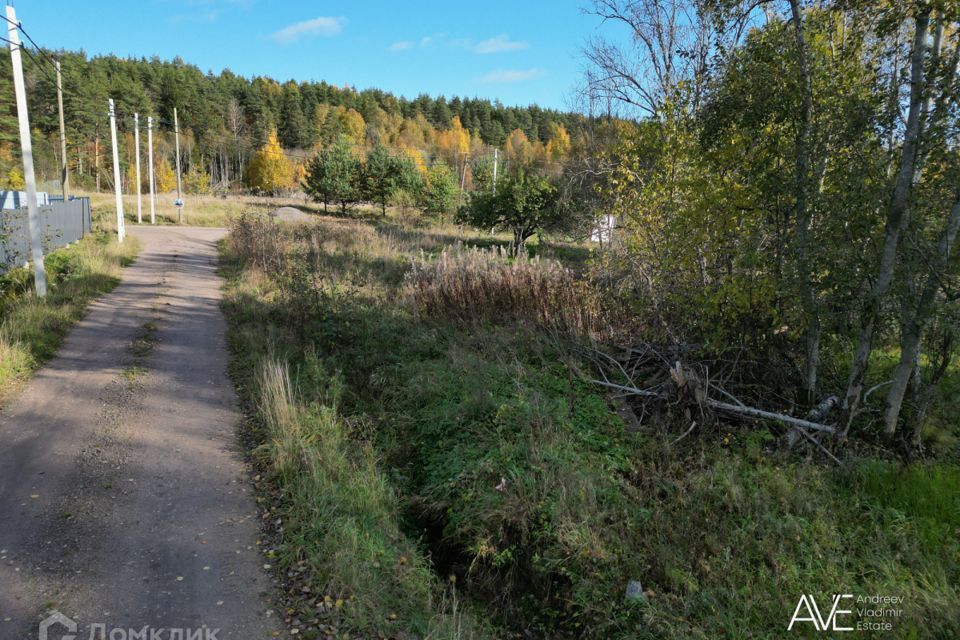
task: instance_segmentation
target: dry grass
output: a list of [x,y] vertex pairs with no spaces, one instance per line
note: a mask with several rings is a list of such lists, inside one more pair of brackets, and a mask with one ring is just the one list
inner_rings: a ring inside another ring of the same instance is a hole
[[[235,219],[245,212],[269,213],[282,206],[303,206],[303,199],[287,198],[273,198],[231,195],[224,197],[208,195],[184,195],[183,224],[188,226],[227,227]],[[113,193],[105,192],[79,192],[75,195],[90,197],[92,207],[103,220],[105,225],[115,229],[115,197]],[[155,215],[157,225],[179,224],[177,210],[174,205],[175,194],[161,194],[157,196]],[[137,203],[135,195],[124,195],[123,199],[125,218],[128,224],[135,224],[137,217]],[[149,205],[148,196],[144,195],[142,199],[142,218],[144,224],[149,224]]]
[[406,278],[408,292],[416,307],[426,315],[451,318],[465,323],[481,319],[498,322],[508,321],[526,321],[551,331],[603,340],[611,334],[611,327],[597,291],[567,268],[555,261],[530,258],[524,255],[511,260],[499,246],[490,249],[468,248],[458,244],[443,250],[436,260],[422,257],[414,262],[413,268]]

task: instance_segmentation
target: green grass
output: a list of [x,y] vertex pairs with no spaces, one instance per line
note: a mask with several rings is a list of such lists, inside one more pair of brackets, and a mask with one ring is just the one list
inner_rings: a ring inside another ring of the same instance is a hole
[[861,464],[852,475],[853,486],[863,495],[874,501],[877,507],[899,513],[916,523],[920,538],[934,552],[956,543],[956,537],[960,529],[960,468],[941,464],[915,464],[907,466],[877,461]]
[[[448,242],[447,233],[325,218],[310,226],[237,227],[222,249],[229,281],[225,300],[237,387],[255,410],[251,441],[256,461],[268,474],[282,521],[278,556],[283,570],[297,572],[312,590],[344,602],[306,633],[322,634],[323,624],[363,637],[507,637],[514,634],[543,638],[781,638],[801,592],[828,596],[840,592],[905,596],[905,612],[892,637],[957,637],[960,633],[960,529],[957,510],[960,469],[946,462],[907,466],[864,459],[840,470],[771,447],[768,431],[731,425],[704,425],[677,448],[655,430],[628,433],[603,396],[572,373],[586,367],[558,341],[521,317],[457,320],[420,313],[404,279],[417,255],[435,256]],[[647,603],[624,602],[624,590],[630,580],[640,580],[647,591]]]
[[[314,400],[307,405],[298,400],[286,366],[268,358],[260,362],[256,378],[258,412],[265,430],[262,443],[254,452],[280,488],[280,506],[276,512],[284,524],[284,538],[274,556],[283,566],[307,573],[309,592],[323,596],[326,606],[317,611],[310,596],[291,604],[296,615],[319,618],[312,632],[346,629],[391,633],[399,626],[418,637],[471,638],[475,624],[444,605],[443,595],[455,598],[453,592],[444,594],[414,542],[398,529],[398,497],[378,469],[373,448],[352,441],[352,425],[339,414],[337,401],[342,384],[336,375],[330,375],[317,360],[308,360],[309,371],[301,371],[300,382],[309,377]],[[304,637],[316,637],[310,631]]]
[[7,397],[42,364],[54,356],[68,330],[82,317],[89,302],[112,289],[119,282],[121,268],[132,262],[140,247],[135,238],[129,238],[121,245],[98,225],[97,230],[73,245],[46,256],[48,295],[41,300],[33,295],[32,273],[25,269],[17,269],[0,278],[0,399]]

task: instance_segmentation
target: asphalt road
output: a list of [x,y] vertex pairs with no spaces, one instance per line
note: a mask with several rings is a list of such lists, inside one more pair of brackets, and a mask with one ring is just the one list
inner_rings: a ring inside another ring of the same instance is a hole
[[[77,640],[88,640],[91,630],[134,629],[165,630],[160,637],[171,638],[171,630],[219,629],[215,638],[272,638],[275,618],[269,611],[274,584],[256,545],[258,522],[252,491],[235,436],[241,416],[226,370],[225,322],[218,306],[221,282],[216,273],[216,243],[225,230],[169,227],[134,227],[128,232],[142,240],[145,248],[114,291],[94,303],[53,360],[0,413],[0,639],[38,638],[38,624],[54,608],[77,623]],[[60,640],[67,628],[54,624],[46,640]]]

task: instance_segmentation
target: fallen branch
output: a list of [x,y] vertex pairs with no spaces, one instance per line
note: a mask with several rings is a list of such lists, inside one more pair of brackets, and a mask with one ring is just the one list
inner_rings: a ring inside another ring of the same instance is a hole
[[820,449],[824,453],[829,457],[839,466],[844,466],[842,461],[841,461],[817,440],[804,429],[799,427],[795,428],[795,430],[806,438]]
[[689,428],[681,435],[670,443],[670,446],[674,446],[681,440],[692,432],[697,425],[697,421],[693,421]]
[[829,425],[821,424],[794,417],[750,407],[734,405],[708,398],[705,403],[713,409],[750,417],[772,420],[785,424],[802,428],[834,434],[836,432],[835,428]]
[[[754,418],[772,420],[788,425],[805,429],[835,434],[835,428],[829,425],[812,422],[807,420],[751,407],[731,404],[707,397],[703,400],[703,404],[715,410],[727,413]],[[627,394],[645,397],[662,397],[659,393],[647,390],[596,380],[589,380],[592,383],[619,390]]]
[[645,397],[661,397],[661,394],[655,392],[617,384],[593,379],[589,379],[588,382],[602,386],[622,391],[626,395],[633,395]]
[[[839,397],[835,396],[829,396],[810,411],[805,417],[806,420],[813,422],[818,422],[822,421],[839,405],[840,401]],[[797,434],[801,433],[805,436],[810,437],[802,428],[794,426],[786,435],[787,447],[792,448],[798,440]],[[819,446],[819,442],[815,443]]]

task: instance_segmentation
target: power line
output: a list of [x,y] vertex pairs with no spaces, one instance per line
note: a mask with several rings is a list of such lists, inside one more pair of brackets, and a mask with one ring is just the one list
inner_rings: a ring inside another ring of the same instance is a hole
[[28,40],[37,50],[40,54],[46,58],[51,65],[55,65],[55,60],[41,47],[35,41],[23,27],[22,22],[18,26],[19,29]]
[[[20,50],[24,52],[28,55],[35,66],[37,66],[50,82],[54,82],[45,68],[39,64],[30,49],[22,43],[18,43],[16,44],[5,38],[0,38],[5,42],[11,45],[18,46]],[[31,42],[41,55],[47,57],[47,54],[40,49],[29,35],[25,32],[20,24],[13,23],[10,19],[5,16],[0,16],[2,18],[22,32],[25,37]]]
[[36,42],[23,27],[21,20],[15,23],[4,15],[3,14],[2,18],[11,25],[16,27],[41,54],[53,65],[54,61]]

